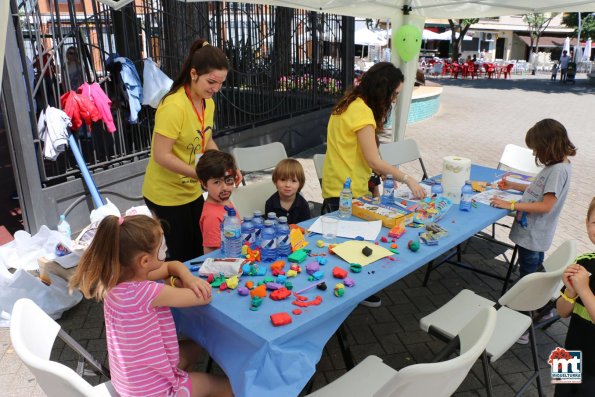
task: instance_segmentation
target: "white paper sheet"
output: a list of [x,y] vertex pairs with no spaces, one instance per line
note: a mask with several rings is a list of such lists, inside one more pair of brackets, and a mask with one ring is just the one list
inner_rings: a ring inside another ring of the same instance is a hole
[[[337,237],[354,238],[360,236],[367,240],[372,241],[376,239],[382,227],[382,223],[380,220],[374,221],[353,221],[339,220],[338,225]],[[322,234],[322,224],[320,216],[310,227],[308,230],[311,232]]]
[[518,201],[522,196],[522,194],[518,194],[508,191],[504,191],[496,189],[490,189],[483,192],[474,195],[473,198],[476,202],[482,203],[490,206],[491,201],[490,201],[492,197],[497,197],[503,200],[508,201]]

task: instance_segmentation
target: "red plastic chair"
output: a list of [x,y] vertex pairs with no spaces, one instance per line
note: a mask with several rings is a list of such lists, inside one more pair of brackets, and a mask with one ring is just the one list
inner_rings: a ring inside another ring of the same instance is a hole
[[468,62],[465,64],[465,68],[464,70],[465,74],[464,77],[471,76],[472,80],[473,79],[477,76],[477,69],[474,63],[472,62]]
[[493,63],[484,63],[483,66],[488,77],[488,79],[491,79],[495,71],[495,68]]
[[504,75],[504,77],[505,79],[509,77],[509,76],[511,77],[513,67],[514,69],[514,64],[510,64],[502,68],[502,72]]

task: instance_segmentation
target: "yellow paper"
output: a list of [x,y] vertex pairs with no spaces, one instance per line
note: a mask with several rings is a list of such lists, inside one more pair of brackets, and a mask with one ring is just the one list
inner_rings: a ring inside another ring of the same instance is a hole
[[[333,247],[333,252],[344,260],[349,263],[356,263],[365,266],[378,260],[394,254],[391,251],[381,246],[365,241],[351,240],[337,245]],[[362,252],[363,247],[368,247],[372,250],[372,254],[369,256],[365,256]]]
[[299,229],[295,228],[290,230],[290,240],[291,246],[293,251],[296,251],[305,247],[309,244],[305,239],[302,233]]

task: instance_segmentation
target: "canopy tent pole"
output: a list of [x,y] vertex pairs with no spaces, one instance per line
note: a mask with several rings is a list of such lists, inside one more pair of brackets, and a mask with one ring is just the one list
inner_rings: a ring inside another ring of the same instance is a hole
[[2,1],[0,4],[0,88],[1,86],[3,71],[3,67],[4,57],[6,42],[7,31],[9,18],[9,1]]
[[422,33],[425,23],[425,18],[422,16],[410,14],[406,5],[404,9],[397,13],[391,20],[392,33],[391,48],[391,59],[394,65],[400,69],[404,73],[405,79],[403,88],[398,98],[397,103],[392,110],[393,113],[392,136],[393,141],[400,141],[404,139],[411,102],[413,89],[418,68],[418,64],[419,54],[408,62],[404,62],[399,55],[396,46],[396,35],[399,28],[403,25],[408,24],[416,26]]

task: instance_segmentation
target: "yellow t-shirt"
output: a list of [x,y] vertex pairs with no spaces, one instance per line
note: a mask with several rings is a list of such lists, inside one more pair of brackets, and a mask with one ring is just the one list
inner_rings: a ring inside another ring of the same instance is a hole
[[204,152],[207,143],[212,137],[213,123],[215,107],[213,99],[206,99],[205,106],[203,139],[200,134],[201,124],[183,87],[165,99],[159,106],[156,113],[154,131],[151,147],[151,156],[147,167],[142,190],[143,196],[159,206],[173,206],[186,204],[197,199],[203,193],[197,180],[173,172],[161,166],[154,161],[154,137],[156,132],[166,137],[176,140],[172,148],[173,154],[191,166],[195,166],[196,156]]
[[354,199],[368,194],[368,183],[371,173],[371,169],[364,157],[358,143],[357,132],[366,126],[371,125],[375,130],[376,124],[372,110],[365,103],[361,98],[356,98],[341,115],[331,115],[327,129],[327,149],[323,168],[322,183],[323,198],[339,197],[340,192],[347,177],[351,177],[352,181],[351,187]]

